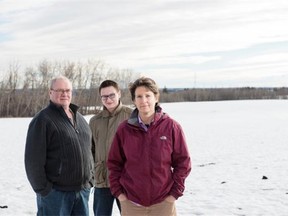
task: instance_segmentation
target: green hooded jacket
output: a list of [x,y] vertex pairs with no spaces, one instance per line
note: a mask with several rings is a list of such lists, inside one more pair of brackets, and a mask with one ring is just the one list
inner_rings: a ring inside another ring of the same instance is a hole
[[110,147],[115,134],[119,124],[123,121],[129,118],[132,112],[132,108],[123,105],[120,100],[118,107],[111,114],[103,105],[103,109],[97,114],[91,118],[89,123],[92,133],[92,153],[94,158],[95,176],[95,187],[100,188],[110,188],[108,177],[108,172],[106,164]]

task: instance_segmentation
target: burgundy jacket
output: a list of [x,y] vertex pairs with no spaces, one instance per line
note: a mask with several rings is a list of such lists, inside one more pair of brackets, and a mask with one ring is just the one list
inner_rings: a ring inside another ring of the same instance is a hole
[[149,206],[161,202],[169,195],[177,198],[183,195],[184,189],[184,182],[191,170],[191,161],[184,134],[180,124],[161,111],[163,110],[158,106],[156,109],[154,120],[146,132],[140,125],[138,119],[138,112],[137,107],[133,112],[130,118],[120,124],[114,137],[109,153],[107,164],[109,171],[109,176],[110,188],[113,195],[117,197],[123,192],[129,200],[134,202],[143,206]]

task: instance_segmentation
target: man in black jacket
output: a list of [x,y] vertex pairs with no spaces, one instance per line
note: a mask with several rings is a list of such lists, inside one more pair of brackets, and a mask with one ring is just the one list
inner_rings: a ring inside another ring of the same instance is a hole
[[66,77],[60,76],[52,80],[49,92],[50,98],[50,104],[45,108],[36,114],[29,125],[26,141],[25,156],[25,167],[27,176],[30,183],[37,196],[37,204],[38,210],[37,215],[89,215],[88,204],[93,175],[93,157],[91,153],[91,143],[92,135],[88,124],[82,115],[77,111],[78,107],[71,103],[72,95],[72,84]]

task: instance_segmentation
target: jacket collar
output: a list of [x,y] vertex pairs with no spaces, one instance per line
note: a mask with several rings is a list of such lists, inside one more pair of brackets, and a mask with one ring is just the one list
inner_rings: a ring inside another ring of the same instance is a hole
[[[132,113],[129,119],[128,120],[128,124],[134,125],[136,126],[140,126],[139,122],[138,117],[139,112],[137,108],[135,108]],[[161,118],[165,116],[165,114],[162,110],[162,109],[158,104],[155,108],[154,122],[153,120],[152,125],[157,123]]]
[[116,115],[121,111],[122,107],[123,106],[121,101],[119,100],[118,106],[116,108],[112,113],[109,112],[105,106],[103,106],[102,116],[105,117],[114,116]]
[[[49,103],[49,107],[54,108],[52,109],[62,110],[64,111],[63,107],[54,103],[50,100]],[[80,107],[72,103],[70,103],[69,107],[73,112],[75,115],[78,110],[79,108]]]

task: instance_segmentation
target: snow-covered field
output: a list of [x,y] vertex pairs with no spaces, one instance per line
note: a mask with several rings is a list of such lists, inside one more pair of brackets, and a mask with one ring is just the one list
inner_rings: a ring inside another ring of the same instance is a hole
[[[178,216],[185,216],[202,215],[206,216],[247,215],[288,216],[288,100],[253,100],[248,101],[195,102],[162,104],[163,109],[183,126],[191,154],[192,160],[192,171],[186,182],[185,195],[176,201]],[[0,207],[8,207],[0,209],[0,215],[36,215],[35,195],[27,180],[24,168],[24,151],[27,128],[31,118],[1,118],[0,123],[1,138],[0,163]],[[92,205],[93,196],[90,198],[90,208],[92,213]],[[115,210],[114,216],[120,214]],[[86,116],[87,120],[92,116]],[[264,175],[269,179],[263,179]]]

